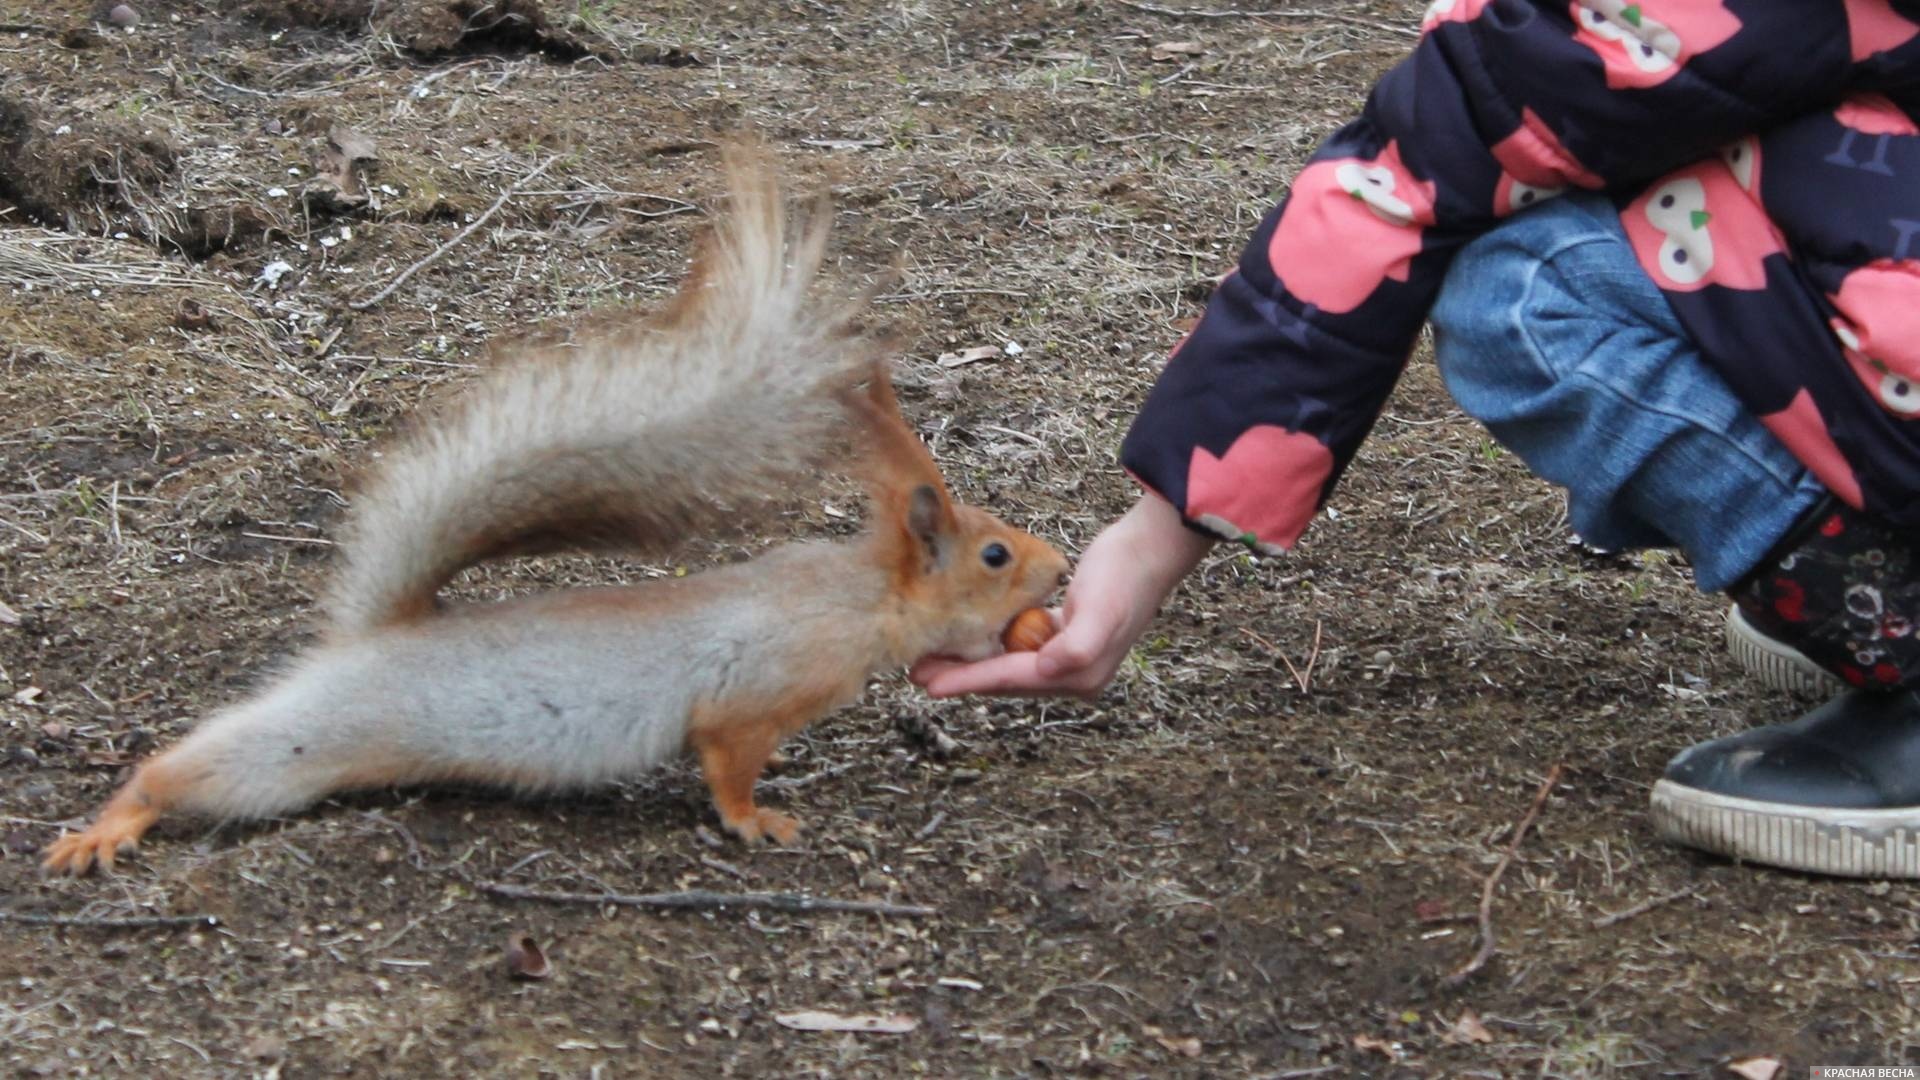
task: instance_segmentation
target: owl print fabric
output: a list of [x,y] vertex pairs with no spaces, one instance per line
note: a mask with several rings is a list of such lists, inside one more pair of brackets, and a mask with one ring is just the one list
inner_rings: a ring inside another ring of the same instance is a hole
[[1920,29],[1920,0],[1575,0],[1435,0],[1425,14],[1421,43],[1375,87],[1361,116],[1329,137],[1263,222],[1192,332],[1179,345],[1122,446],[1122,463],[1139,481],[1179,506],[1193,525],[1267,553],[1292,546],[1369,433],[1407,359],[1455,251],[1510,216],[1575,188],[1609,192],[1641,268],[1665,294],[1695,343],[1745,403],[1841,499],[1905,528],[1920,527]]

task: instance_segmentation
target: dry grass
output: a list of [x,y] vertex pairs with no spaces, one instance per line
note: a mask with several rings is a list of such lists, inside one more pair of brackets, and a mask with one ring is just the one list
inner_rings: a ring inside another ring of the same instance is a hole
[[[761,133],[801,183],[835,195],[842,272],[862,282],[899,267],[873,318],[902,336],[906,403],[962,494],[1075,550],[1131,497],[1112,452],[1180,328],[1292,170],[1406,45],[1414,4],[1325,3],[1282,18],[1186,19],[1131,5],[815,2],[549,4],[545,52],[459,34],[447,50],[320,0],[305,5],[142,9],[143,26],[71,49],[54,34],[5,35],[0,97],[29,104],[46,131],[95,119],[173,148],[174,166],[140,182],[90,188],[71,224],[0,210],[0,600],[21,617],[0,635],[0,895],[9,909],[101,914],[212,912],[214,931],[0,930],[0,1061],[24,1074],[927,1075],[1699,1075],[1740,1054],[1782,1054],[1798,1065],[1909,1058],[1916,925],[1912,892],[1740,870],[1659,845],[1642,818],[1646,784],[1688,742],[1789,711],[1742,684],[1718,649],[1716,611],[1670,558],[1601,558],[1568,544],[1560,503],[1451,408],[1428,362],[1417,360],[1327,518],[1293,557],[1261,564],[1227,551],[1205,564],[1103,700],[1091,705],[926,701],[895,680],[797,741],[771,793],[814,827],[799,851],[749,851],[715,842],[697,781],[684,767],[582,797],[522,805],[480,793],[372,793],[259,827],[163,830],[128,874],[77,883],[39,881],[31,851],[104,794],[125,764],[235,693],[306,634],[346,478],[396,422],[517,335],[545,336],[669,290],[720,181],[712,147],[740,128]],[[552,889],[793,891],[935,905],[931,921],[769,914],[698,916],[520,906],[479,896],[469,882],[499,878]],[[1469,927],[1420,921],[1422,910],[1467,910],[1539,778],[1557,761],[1570,768],[1494,898],[1502,952],[1460,992],[1437,986],[1473,949]],[[373,203],[347,218],[308,212],[297,193],[335,124],[377,137]],[[610,560],[548,560],[475,574],[466,596],[673,572]],[[911,1014],[913,1035],[848,1037],[789,1032],[771,1014],[804,1007]],[[175,216],[241,206],[272,227],[182,260]],[[376,308],[351,311],[550,157],[550,171]],[[558,969],[547,983],[508,983],[502,944],[520,930],[536,935]],[[1009,341],[1020,355],[944,369],[939,353]],[[847,528],[844,502],[795,512],[795,532]],[[1458,1045],[1445,1032],[1470,1007],[1496,1041]],[[1598,931],[1593,919],[1684,890],[1685,896]],[[1204,53],[1156,64],[1153,44],[1194,40]],[[213,321],[182,325],[187,300]]]

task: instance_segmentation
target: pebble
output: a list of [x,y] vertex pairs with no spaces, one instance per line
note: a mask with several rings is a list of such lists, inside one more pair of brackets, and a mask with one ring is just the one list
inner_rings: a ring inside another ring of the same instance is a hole
[[1384,667],[1392,663],[1393,657],[1390,651],[1382,649],[1376,652],[1372,657],[1373,663],[1377,666]]
[[139,14],[129,5],[123,3],[115,6],[108,12],[108,20],[114,25],[125,28],[135,27],[139,21]]

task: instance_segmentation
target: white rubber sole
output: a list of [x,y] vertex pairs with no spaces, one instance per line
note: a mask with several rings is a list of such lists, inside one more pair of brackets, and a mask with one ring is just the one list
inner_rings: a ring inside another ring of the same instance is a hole
[[1851,810],[1772,803],[1715,794],[1662,779],[1652,788],[1651,817],[1662,837],[1683,845],[1750,862],[1826,875],[1890,879],[1920,878],[1920,807],[1877,810]]
[[1829,698],[1847,689],[1844,682],[1792,648],[1762,634],[1747,621],[1737,605],[1730,605],[1726,623],[1726,638],[1729,652],[1742,667],[1770,688],[1808,698]]

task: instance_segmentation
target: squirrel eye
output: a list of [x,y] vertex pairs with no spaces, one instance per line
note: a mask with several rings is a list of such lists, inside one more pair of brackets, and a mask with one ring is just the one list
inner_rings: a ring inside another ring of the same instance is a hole
[[989,544],[982,550],[981,555],[982,560],[988,567],[997,569],[1004,566],[1010,561],[1011,555],[1007,547],[999,542],[994,542]]

